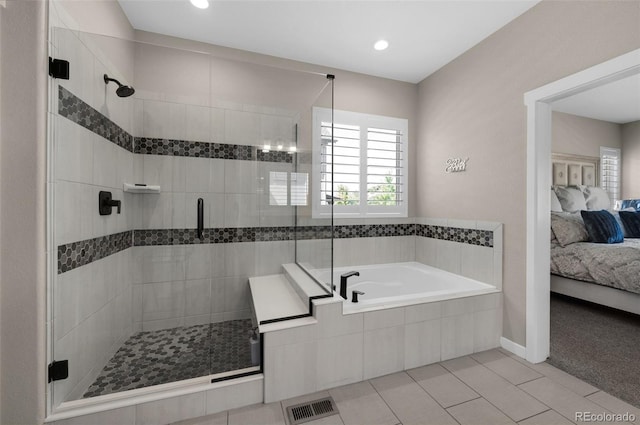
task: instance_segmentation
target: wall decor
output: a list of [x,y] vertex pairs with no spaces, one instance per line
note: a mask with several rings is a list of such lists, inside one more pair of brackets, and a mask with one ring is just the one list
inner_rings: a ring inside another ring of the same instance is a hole
[[458,158],[451,158],[447,159],[446,164],[445,172],[449,173],[458,172],[462,172],[466,171],[467,163],[469,159],[468,156],[466,159]]

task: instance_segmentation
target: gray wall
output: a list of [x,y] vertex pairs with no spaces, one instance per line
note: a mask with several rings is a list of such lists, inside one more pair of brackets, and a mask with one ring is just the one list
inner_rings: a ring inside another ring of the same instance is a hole
[[636,199],[640,198],[640,121],[636,121],[621,125],[622,131],[622,199]]
[[552,152],[596,157],[600,157],[600,147],[622,148],[622,130],[620,124],[599,120],[558,112],[553,112],[552,119]]
[[94,0],[90,1],[64,0],[54,0],[55,4],[59,6],[68,16],[71,20],[65,20],[65,24],[72,26],[74,30],[84,31],[107,36],[128,40],[133,38],[134,31],[125,14],[116,1],[110,0]]
[[[417,155],[418,169],[417,216],[486,220],[504,223],[504,325],[503,336],[519,344],[525,344],[526,180],[526,112],[523,101],[524,93],[548,83],[640,47],[640,2],[565,2],[543,1],[420,83],[419,90],[419,139]],[[444,165],[447,158],[457,156],[470,157],[466,173],[444,174]]]
[[41,423],[44,417],[45,389],[45,308],[46,296],[45,281],[46,259],[45,245],[46,121],[47,84],[46,25],[46,3],[39,1],[8,1],[5,9],[0,9],[1,102],[0,165],[0,239],[2,243],[0,279],[0,393],[0,424],[30,424]]

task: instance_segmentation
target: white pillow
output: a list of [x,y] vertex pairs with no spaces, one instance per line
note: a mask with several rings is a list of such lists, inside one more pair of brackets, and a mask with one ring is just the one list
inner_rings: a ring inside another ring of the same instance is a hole
[[611,204],[609,196],[605,190],[599,187],[590,186],[586,186],[583,191],[586,200],[587,210],[598,210],[607,209],[611,208]]
[[553,212],[562,212],[562,207],[554,190],[552,188],[550,191],[550,210]]
[[554,188],[554,189],[562,208],[563,212],[575,212],[583,210],[587,210],[585,198],[581,190],[575,187],[568,187],[558,186]]

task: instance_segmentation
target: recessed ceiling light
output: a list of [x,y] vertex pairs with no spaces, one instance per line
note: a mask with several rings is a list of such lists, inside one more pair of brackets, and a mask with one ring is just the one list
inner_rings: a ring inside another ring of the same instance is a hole
[[209,7],[209,3],[208,0],[190,0],[191,4],[196,7],[201,9],[205,9]]
[[389,43],[385,40],[378,40],[374,45],[374,49],[380,51],[387,49],[387,48],[389,45]]

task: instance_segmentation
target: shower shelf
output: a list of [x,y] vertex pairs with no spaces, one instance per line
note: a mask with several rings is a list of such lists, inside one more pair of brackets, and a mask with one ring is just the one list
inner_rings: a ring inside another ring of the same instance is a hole
[[124,183],[123,188],[124,192],[144,194],[155,193],[160,193],[161,189],[159,185],[134,184],[128,183]]

